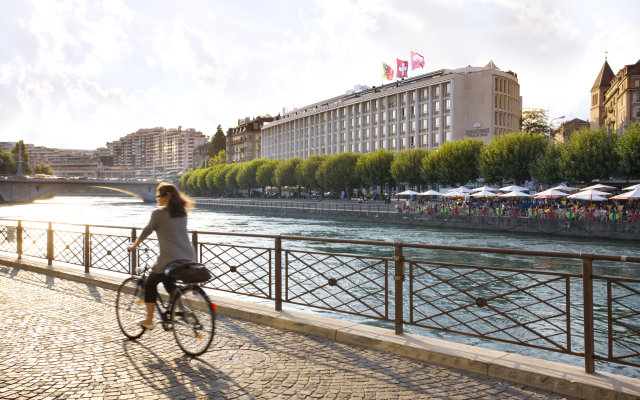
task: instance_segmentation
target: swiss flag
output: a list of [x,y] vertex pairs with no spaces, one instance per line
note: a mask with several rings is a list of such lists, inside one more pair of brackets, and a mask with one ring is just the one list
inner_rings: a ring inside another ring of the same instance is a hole
[[424,57],[421,55],[415,52],[411,51],[411,66],[412,70],[419,68],[423,68],[424,66]]
[[397,59],[397,78],[406,78],[408,75],[408,61]]

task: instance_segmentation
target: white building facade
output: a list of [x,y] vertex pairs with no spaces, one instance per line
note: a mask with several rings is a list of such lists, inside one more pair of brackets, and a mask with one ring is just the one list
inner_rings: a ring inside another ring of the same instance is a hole
[[501,71],[491,62],[483,67],[467,67],[454,70],[439,70],[379,87],[375,87],[329,99],[286,113],[280,118],[263,126],[261,133],[261,157],[272,159],[305,158],[315,154],[335,154],[344,152],[367,153],[383,149],[398,151],[414,148],[436,149],[444,143],[469,137],[487,142],[498,136],[519,130],[521,105],[520,90],[516,73]]

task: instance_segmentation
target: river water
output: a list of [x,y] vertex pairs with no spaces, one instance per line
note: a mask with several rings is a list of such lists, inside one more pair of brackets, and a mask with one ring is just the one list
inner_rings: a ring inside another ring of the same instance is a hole
[[[282,218],[216,211],[213,207],[203,206],[195,209],[189,214],[189,229],[201,231],[252,233],[388,241],[479,247],[490,247],[548,251],[640,256],[640,246],[638,242],[582,238],[507,233],[451,230],[452,229],[382,224],[374,222],[344,222],[333,220]],[[144,227],[154,206],[130,197],[59,196],[48,200],[38,201],[32,204],[8,205],[0,207],[0,217],[27,220],[130,227]],[[547,259],[534,259],[504,255],[491,255],[479,253],[461,253],[454,256],[457,263],[527,268],[576,273],[580,273],[580,262],[575,260]],[[430,336],[497,349],[501,349],[548,359],[555,359],[581,366],[583,360],[519,346],[513,347],[497,342],[485,343],[478,339],[466,337],[454,337],[442,332],[426,332]],[[617,276],[640,279],[640,265],[627,263],[610,263],[596,262],[594,266],[594,274]],[[600,371],[612,371],[640,378],[639,368],[610,365],[598,362],[596,369]],[[421,250],[420,256],[436,261],[452,261],[452,252]],[[273,240],[233,238],[233,243],[273,247]],[[337,244],[330,249],[342,253],[363,252],[362,248],[352,245]],[[326,245],[310,242],[309,247],[327,251]],[[390,251],[374,250],[383,253],[369,255],[391,256]],[[410,326],[405,331],[413,331]],[[636,351],[640,348],[640,337],[639,342]],[[343,315],[339,318],[351,318]]]

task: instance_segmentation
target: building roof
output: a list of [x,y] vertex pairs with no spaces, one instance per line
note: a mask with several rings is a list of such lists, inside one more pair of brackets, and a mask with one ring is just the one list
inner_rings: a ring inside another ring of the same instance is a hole
[[589,121],[582,120],[578,118],[574,118],[574,119],[567,121],[563,124],[589,124]]
[[599,88],[605,87],[609,87],[612,79],[616,76],[615,75],[612,70],[606,59],[592,87],[592,90]]

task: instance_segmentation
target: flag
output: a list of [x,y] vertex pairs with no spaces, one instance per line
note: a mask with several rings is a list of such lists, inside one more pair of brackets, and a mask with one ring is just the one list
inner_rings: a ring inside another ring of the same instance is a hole
[[424,57],[419,54],[412,51],[411,52],[411,69],[414,70],[418,68],[423,68],[424,66]]
[[388,80],[392,80],[394,76],[394,70],[389,66],[383,62],[382,64],[383,66],[383,78],[385,78]]
[[397,59],[397,78],[406,78],[408,75],[408,61]]

